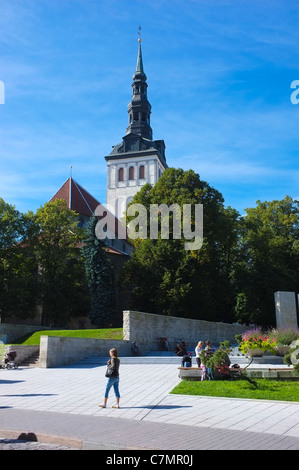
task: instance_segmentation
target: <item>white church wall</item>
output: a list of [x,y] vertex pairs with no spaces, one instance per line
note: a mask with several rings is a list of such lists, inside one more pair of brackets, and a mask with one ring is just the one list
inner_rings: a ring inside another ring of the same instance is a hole
[[[147,183],[156,184],[164,169],[159,160],[158,156],[154,156],[147,157],[141,156],[133,159],[123,158],[117,160],[117,162],[109,161],[107,167],[107,206],[109,206],[114,215],[121,218],[129,203],[137,192]],[[124,177],[123,181],[118,181],[119,169],[124,168]],[[129,180],[129,168],[134,166],[134,179]],[[139,169],[142,164],[144,167],[144,174],[145,178],[139,178]]]

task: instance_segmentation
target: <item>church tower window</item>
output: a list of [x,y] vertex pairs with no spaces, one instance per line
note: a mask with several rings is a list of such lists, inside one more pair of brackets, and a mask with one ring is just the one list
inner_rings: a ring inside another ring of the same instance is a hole
[[129,180],[133,180],[135,179],[134,176],[134,168],[132,165],[129,169]]
[[118,173],[118,181],[124,181],[124,170],[123,168],[119,168]]
[[145,177],[145,169],[144,165],[141,165],[139,168],[139,179],[144,179]]

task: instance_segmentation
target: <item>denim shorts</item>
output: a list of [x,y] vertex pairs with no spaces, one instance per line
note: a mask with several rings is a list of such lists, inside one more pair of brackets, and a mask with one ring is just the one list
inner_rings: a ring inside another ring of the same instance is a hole
[[120,398],[119,389],[119,377],[109,377],[107,383],[106,388],[104,396],[106,398],[108,398],[109,392],[112,386],[114,389],[115,397]]

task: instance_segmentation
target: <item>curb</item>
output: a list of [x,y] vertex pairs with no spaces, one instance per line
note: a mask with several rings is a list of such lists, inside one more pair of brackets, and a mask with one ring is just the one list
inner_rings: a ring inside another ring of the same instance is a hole
[[83,442],[81,439],[49,434],[41,433],[35,433],[31,431],[25,432],[27,431],[7,430],[0,429],[0,436],[7,439],[13,439],[23,441],[34,442],[38,442],[46,444],[55,444],[63,446],[68,447],[76,448],[82,450],[83,446]]
[[105,443],[90,441],[83,441],[82,444],[82,449],[80,450],[98,450],[113,451],[111,452],[118,451],[152,451],[157,449],[142,447],[132,446],[119,443],[108,443],[110,444]]
[[147,447],[141,447],[123,444],[121,443],[111,443],[88,440],[84,440],[77,438],[68,437],[43,433],[37,433],[30,431],[7,430],[0,429],[0,436],[3,438],[31,442],[37,442],[45,444],[52,444],[66,447],[75,448],[79,450],[108,450],[115,451],[119,450],[124,451],[128,450],[133,451],[149,451],[154,449]]

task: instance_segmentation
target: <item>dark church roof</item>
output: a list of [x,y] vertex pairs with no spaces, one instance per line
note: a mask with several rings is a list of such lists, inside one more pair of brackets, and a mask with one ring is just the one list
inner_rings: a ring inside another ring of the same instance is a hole
[[137,60],[136,70],[133,76],[132,91],[132,98],[128,106],[129,122],[126,133],[121,142],[114,146],[110,154],[105,157],[106,161],[124,158],[136,158],[138,151],[138,156],[145,156],[157,155],[165,168],[167,168],[165,153],[165,142],[162,140],[153,140],[153,133],[150,124],[151,106],[148,100],[147,93],[147,77],[144,71],[141,46],[141,39],[139,39],[139,46]]

